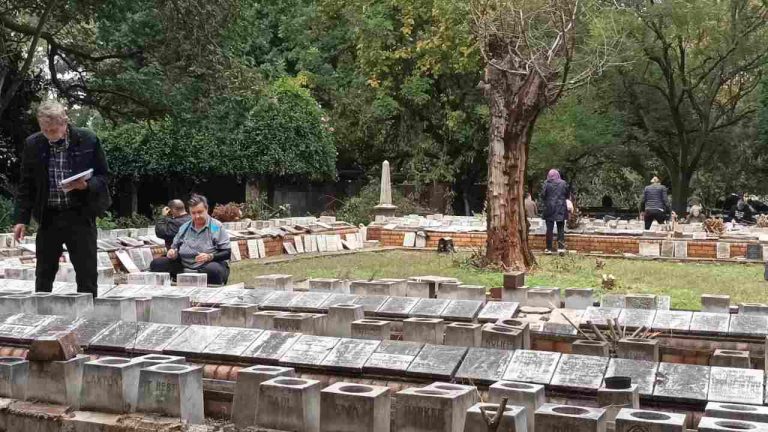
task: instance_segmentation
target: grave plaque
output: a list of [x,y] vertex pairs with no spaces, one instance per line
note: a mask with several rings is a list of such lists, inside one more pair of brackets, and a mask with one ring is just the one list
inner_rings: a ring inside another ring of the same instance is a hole
[[320,364],[325,368],[335,370],[362,373],[363,367],[370,356],[376,349],[381,342],[374,340],[350,339],[344,338],[330,352]]
[[636,329],[642,326],[649,328],[652,326],[656,314],[656,310],[646,309],[623,309],[620,314],[618,320],[619,327],[625,327],[628,329]]
[[220,289],[216,290],[216,292],[207,299],[207,303],[214,304],[212,305],[224,304],[237,303],[242,301],[243,294],[247,290],[236,286],[231,287],[224,287]]
[[639,255],[647,257],[656,257],[660,256],[660,246],[659,242],[653,241],[639,241]]
[[363,306],[365,316],[366,315],[375,315],[376,312],[384,303],[390,297],[386,296],[360,296],[352,302],[352,304],[361,305]]
[[368,374],[405,375],[407,369],[419,353],[424,345],[424,343],[386,340],[381,342],[375,351],[370,356],[363,368],[364,372]]
[[690,333],[712,335],[727,335],[728,333],[731,316],[729,313],[720,313],[694,312],[691,322],[690,329]]
[[441,313],[440,317],[446,320],[455,321],[468,321],[472,323],[483,305],[483,302],[475,300],[452,300]]
[[763,370],[755,369],[732,368],[724,367],[711,367],[708,396],[708,400],[714,402],[722,402],[759,405],[763,404],[764,382],[765,375]]
[[0,327],[0,341],[5,342],[18,343],[22,343],[26,344],[32,340],[27,336],[34,331],[35,327],[10,324],[2,324]]
[[675,248],[675,244],[673,241],[669,240],[664,240],[661,244],[661,256],[664,257],[670,258],[674,256]]
[[488,301],[478,315],[478,322],[495,322],[501,319],[508,319],[513,317],[517,311],[520,303],[514,302]]
[[208,300],[215,296],[219,292],[220,288],[212,288],[203,287],[193,290],[189,295],[191,304],[213,304]]
[[142,353],[157,353],[162,352],[165,347],[176,337],[184,331],[188,327],[185,325],[180,325],[152,323],[136,337],[136,340],[131,350]]
[[656,384],[653,397],[675,400],[695,400],[706,401],[707,399],[710,375],[710,367],[662,362],[659,365],[656,377]]
[[257,243],[259,255],[261,258],[265,258],[267,256],[266,253],[266,249],[265,242],[263,238],[259,238],[258,240],[257,238]]
[[607,318],[618,319],[622,309],[614,308],[592,307],[588,307],[583,315],[581,327],[589,327],[589,321],[599,327],[608,327]]
[[247,240],[246,245],[247,243],[248,256],[251,260],[252,259],[260,258],[258,243],[257,239],[250,239],[252,240]]
[[621,294],[604,294],[601,299],[601,308],[625,308],[626,304],[625,295]]
[[548,322],[553,323],[557,323],[570,325],[568,320],[574,324],[579,325],[586,310],[576,309],[565,309],[554,309],[550,314],[550,318]]
[[657,310],[664,310],[666,311],[670,310],[671,298],[671,296],[657,296]]
[[242,357],[246,357],[259,363],[270,364],[277,364],[279,360],[301,336],[302,334],[267,330],[263,332],[256,341],[251,344],[242,354]]
[[115,351],[125,351],[133,346],[140,333],[152,323],[144,322],[134,322],[118,321],[112,326],[108,328],[97,337],[92,340],[90,346],[91,348]]
[[408,318],[409,313],[419,300],[418,298],[408,297],[390,297],[379,309],[376,314],[383,317],[389,317]]
[[231,358],[237,358],[242,357],[247,348],[256,341],[262,333],[262,330],[254,329],[230,328],[225,328],[214,340],[203,349],[202,353],[205,355],[222,355]]
[[334,306],[340,304],[355,304],[354,301],[358,299],[359,296],[350,294],[331,294],[331,296],[319,307],[323,310],[328,310],[329,306]]
[[506,381],[514,381],[529,382],[548,385],[551,380],[561,356],[561,354],[556,352],[552,352],[525,350],[516,350],[510,363],[502,378]]
[[320,312],[321,310],[320,305],[324,303],[330,296],[330,293],[312,292],[306,292],[292,301],[289,305],[289,309],[301,312]]
[[276,310],[289,311],[290,309],[289,304],[295,299],[302,295],[302,292],[286,291],[277,291],[261,304],[260,308],[267,310]]
[[609,359],[605,357],[585,355],[567,354],[563,354],[552,378],[550,385],[577,389],[582,390],[596,390],[600,387]]
[[442,313],[451,301],[447,299],[429,299],[423,298],[414,306],[410,313],[411,317],[440,318]]
[[402,246],[407,247],[415,247],[416,236],[416,232],[405,232]]
[[[74,319],[70,317],[57,316],[51,320],[41,325],[34,328],[35,329],[26,336],[33,338],[51,336],[55,336],[63,332],[68,332],[73,331],[74,327],[85,318],[78,318]],[[110,321],[110,325],[114,323]]]
[[489,385],[497,381],[501,380],[512,358],[514,351],[485,348],[474,348],[470,348],[456,375],[456,378],[470,384],[476,383]]
[[748,260],[752,260],[763,261],[763,249],[760,244],[748,243],[746,251],[746,257]]
[[339,342],[341,338],[308,335],[302,335],[280,359],[280,364],[285,366],[294,367],[319,367],[325,358]]
[[55,319],[55,316],[51,315],[47,315],[27,314],[22,313],[20,314],[13,315],[5,319],[4,324],[23,326],[32,327],[36,327],[44,325]]
[[745,314],[733,314],[730,319],[728,335],[733,336],[762,337],[768,333],[768,316]]
[[75,334],[80,345],[85,347],[89,346],[90,342],[101,334],[107,329],[114,325],[116,321],[100,320],[93,319],[77,318],[72,324],[71,329]]
[[544,334],[566,336],[572,336],[577,334],[577,330],[570,324],[566,323],[554,322],[540,322],[535,325],[531,325],[531,331],[534,332]]
[[650,396],[653,394],[654,386],[656,379],[656,372],[658,367],[658,363],[650,361],[612,358],[609,363],[604,377],[623,376],[627,376],[631,378],[633,384],[637,384],[640,395]]
[[191,325],[187,329],[166,345],[163,351],[168,354],[183,356],[200,354],[206,346],[215,340],[218,335],[224,328],[222,327],[207,326]]
[[687,258],[687,252],[688,242],[686,241],[673,241],[674,247],[674,257],[677,258]]
[[467,351],[467,347],[460,347],[436,345],[426,344],[410,365],[407,371],[407,375],[430,378],[431,379],[450,380],[456,372]]
[[688,332],[690,328],[690,323],[693,315],[691,311],[670,311],[658,310],[653,323],[653,330],[665,332]]
[[716,255],[717,259],[731,259],[731,244],[726,242],[718,242],[717,244]]
[[243,291],[242,298],[242,302],[247,304],[262,305],[263,302],[276,292],[271,290],[251,289],[247,289]]

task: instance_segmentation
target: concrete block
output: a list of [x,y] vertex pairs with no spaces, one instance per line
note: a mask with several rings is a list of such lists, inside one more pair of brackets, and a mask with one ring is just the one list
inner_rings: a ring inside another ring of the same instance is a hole
[[730,295],[702,294],[701,296],[702,312],[721,313],[730,313]]
[[477,347],[481,345],[482,329],[482,324],[462,323],[451,323],[445,326],[444,335],[444,344],[455,346]]
[[111,357],[105,357],[85,363],[83,367],[83,381],[81,393],[81,409],[115,413],[129,413],[135,410],[138,396],[139,374],[142,364],[131,359]]
[[514,289],[519,288],[525,285],[525,272],[514,271],[512,272],[508,272],[503,274],[503,289]]
[[155,413],[173,417],[178,417],[191,424],[200,424],[204,423],[203,401],[202,367],[176,364],[161,364],[145,368],[140,370],[137,410],[141,412]]
[[715,366],[737,368],[744,368],[749,369],[751,368],[751,364],[749,351],[726,350],[716,349],[711,358],[710,359],[710,366]]
[[606,422],[614,422],[621,408],[640,409],[639,394],[639,389],[636,384],[632,384],[629,388],[623,389],[611,389],[604,387],[599,388],[597,398],[598,406],[606,410]]
[[274,317],[282,315],[286,312],[274,311],[260,311],[252,313],[248,318],[248,321],[246,327],[251,328],[255,328],[267,330],[271,330],[274,329]]
[[406,297],[425,298],[435,298],[437,293],[436,288],[437,284],[433,282],[415,281],[410,281],[410,280],[406,282]]
[[573,342],[572,347],[572,354],[597,356],[604,357],[610,357],[610,346],[608,342],[593,340],[586,340],[580,339]]
[[203,288],[207,286],[207,274],[203,273],[182,273],[177,275],[177,286],[182,287],[199,287]]
[[351,337],[352,333],[352,323],[356,321],[364,319],[364,309],[362,305],[348,304],[337,304],[329,307],[327,318],[327,335],[338,337]]
[[391,336],[391,322],[378,320],[363,319],[353,322],[351,325],[351,337],[359,339],[382,340],[389,340]]
[[136,310],[136,321],[145,322],[150,322],[151,314],[152,298],[148,297],[134,297],[134,299]]
[[270,366],[262,366],[258,365],[242,369],[238,372],[233,401],[232,410],[232,421],[239,428],[244,428],[256,425],[256,415],[258,407],[259,393],[259,387],[261,383],[279,377],[294,377],[295,373],[293,368]]
[[181,325],[194,325],[217,326],[219,325],[221,314],[221,310],[217,308],[203,307],[192,307],[181,310]]
[[650,309],[654,310],[657,309],[657,296],[650,294],[627,294],[625,297],[626,308],[631,309]]
[[346,294],[349,293],[349,287],[345,280],[330,278],[315,278],[308,280],[309,290],[317,292],[325,292]]
[[[520,406],[516,406],[508,403],[501,417],[497,431],[512,432],[523,432],[528,431],[527,424],[526,409]],[[489,416],[494,416],[497,412],[500,406],[499,404],[489,403],[477,403],[467,411],[465,423],[464,432],[474,432],[487,430],[488,426],[483,414],[480,408],[482,407]]]
[[28,382],[29,370],[29,362],[23,358],[19,357],[0,357],[0,397],[5,398],[10,398],[20,400],[25,400]]
[[428,343],[438,345],[442,345],[444,338],[444,329],[445,323],[443,319],[423,318],[409,318],[403,321],[403,340],[407,341]]
[[46,315],[57,315],[70,317],[74,318],[89,315],[93,309],[93,298],[91,294],[81,293],[70,293],[68,294],[55,294],[49,297],[44,297],[38,298],[38,313]]
[[615,421],[615,428],[616,432],[633,432],[637,431],[652,432],[686,432],[686,415],[677,413],[651,411],[625,408],[620,410]]
[[358,280],[350,282],[349,289],[350,294],[362,296],[392,296],[394,287],[397,284],[389,282],[376,280],[371,281],[367,280]]
[[535,431],[535,419],[534,415],[538,408],[546,403],[545,387],[539,384],[523,383],[504,381],[500,381],[490,386],[488,393],[489,402],[496,403],[500,403],[502,399],[507,398],[508,405],[524,407],[525,411],[527,430],[531,432]]
[[105,320],[137,321],[137,315],[136,302],[133,298],[117,296],[118,297],[105,297],[94,299],[94,309],[92,315],[94,319]]
[[517,303],[522,306],[527,304],[527,293],[530,288],[526,286],[521,286],[516,288],[506,288],[502,287],[502,301],[505,302]]
[[274,317],[273,321],[274,329],[275,330],[287,332],[295,332],[310,335],[316,335],[316,320],[314,314],[298,313],[285,313]]
[[559,288],[530,288],[526,294],[526,305],[528,306],[549,308],[552,309],[561,307],[561,297]]
[[[460,397],[458,402],[461,409],[460,416],[465,417],[468,410],[473,406],[479,402],[479,394],[477,388],[472,385],[463,385],[444,382],[435,382],[422,388],[427,389],[452,392],[458,394]],[[464,422],[462,418],[461,423]]]
[[75,409],[79,408],[83,369],[83,364],[91,359],[86,355],[80,355],[67,361],[29,361],[29,374],[27,390],[27,399],[32,400],[70,406]]
[[522,331],[522,349],[531,349],[530,323],[521,321],[516,319],[507,318],[503,318],[496,321],[495,325],[497,326],[508,327]]
[[344,383],[338,382],[327,387],[321,391],[320,432],[388,432],[390,428],[390,422],[391,400],[388,387]]
[[487,298],[486,296],[487,288],[481,285],[470,285],[460,284],[441,284],[436,298],[456,300],[473,300],[485,302]]
[[491,324],[487,324],[483,326],[481,333],[481,347],[509,350],[523,349],[523,334],[522,330],[510,327]]
[[617,345],[617,356],[620,358],[636,360],[644,360],[648,361],[659,362],[659,339],[628,338],[620,339]]
[[715,418],[741,420],[763,423],[768,423],[768,407],[763,406],[747,405],[729,403],[709,402],[706,406],[704,416]]
[[767,316],[768,314],[768,304],[756,303],[739,303],[739,313],[742,314],[758,315]]
[[0,297],[0,314],[18,314],[16,313],[34,314],[38,314],[37,305],[37,298],[27,295],[13,294],[13,295],[4,296]]
[[588,307],[594,306],[593,288],[565,288],[565,308],[570,309],[575,309],[584,310]]
[[259,387],[259,403],[257,411],[257,424],[262,427],[273,429],[312,432],[320,432],[320,391],[322,386],[319,381],[304,379],[279,377],[261,383]]
[[437,389],[417,388],[410,388],[397,392],[395,412],[395,431],[400,432],[463,432],[467,409],[464,405],[465,398],[461,393]]
[[186,364],[186,360],[185,357],[179,356],[156,354],[147,354],[142,356],[133,358],[134,362],[139,363],[142,369],[144,368],[162,364]]
[[64,361],[72,359],[82,352],[77,336],[73,331],[64,331],[38,337],[32,340],[30,347],[26,355],[26,359],[32,361]]
[[743,420],[725,419],[702,417],[698,426],[698,432],[720,432],[744,430],[753,430],[760,432],[768,430],[768,426],[766,424]]
[[221,313],[218,326],[231,327],[247,327],[248,319],[253,313],[258,312],[258,306],[253,304],[239,303],[234,303],[230,304],[222,304],[220,307]]
[[168,294],[168,295],[153,296],[151,300],[150,322],[172,324],[181,324],[181,320],[182,310],[187,309],[191,306],[190,298],[185,295]]
[[407,292],[407,279],[391,278],[382,278],[377,280],[377,282],[389,284],[390,286],[390,296],[405,297]]
[[278,274],[270,274],[268,275],[262,275],[254,278],[254,288],[261,289],[267,289],[283,291],[293,291],[293,286],[292,275]]
[[562,405],[552,404],[545,404],[538,409],[535,413],[535,432],[550,432],[560,430],[567,431],[590,432],[606,432],[605,410],[601,408],[592,408]]

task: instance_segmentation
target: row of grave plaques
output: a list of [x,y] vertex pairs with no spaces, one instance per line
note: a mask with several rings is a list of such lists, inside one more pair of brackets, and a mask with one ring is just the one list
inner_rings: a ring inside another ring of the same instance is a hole
[[[663,240],[659,241],[641,240],[639,243],[639,255],[646,257],[688,258],[688,241],[684,240]],[[768,257],[768,245],[764,245],[757,243],[747,243],[745,257],[748,260],[760,261]],[[716,242],[716,259],[730,259],[733,257],[731,252],[732,244],[728,242]]]
[[163,353],[213,361],[230,361],[381,376],[385,375],[457,381],[485,385],[501,380],[537,383],[568,391],[593,392],[603,385],[604,377],[630,376],[644,398],[680,402],[710,401],[751,404],[768,403],[765,399],[765,375],[762,370],[703,366],[566,354],[543,351],[456,347],[397,341],[377,341],[319,336],[255,329],[177,325],[140,322],[118,322],[39,315],[19,314],[2,317],[0,327],[0,341],[26,344],[36,337],[68,329],[76,333],[82,345],[94,352],[136,355],[150,353]]

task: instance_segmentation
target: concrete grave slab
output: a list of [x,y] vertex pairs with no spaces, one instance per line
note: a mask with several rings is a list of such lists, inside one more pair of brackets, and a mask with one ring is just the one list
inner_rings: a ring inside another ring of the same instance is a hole
[[304,294],[303,292],[283,291],[277,291],[272,295],[264,300],[260,306],[261,309],[268,310],[274,310],[289,311],[291,310],[290,305],[292,301]]
[[302,335],[280,359],[280,364],[284,366],[295,367],[320,367],[326,356],[333,350],[340,340],[339,338],[308,335]]
[[260,363],[269,364],[277,364],[279,360],[292,346],[302,335],[295,333],[290,333],[266,330],[253,343],[246,348],[241,355],[243,358],[247,358]]
[[469,348],[466,356],[462,362],[456,375],[457,379],[469,384],[476,383],[488,385],[497,381],[501,380],[513,356],[513,351],[482,348]]
[[307,292],[291,301],[288,307],[292,310],[302,312],[321,312],[320,306],[330,297],[330,293],[325,293]]
[[141,353],[161,353],[168,344],[175,338],[186,330],[187,326],[167,324],[150,324],[137,336],[133,345],[128,348],[129,351]]
[[708,400],[714,402],[724,402],[748,404],[761,405],[764,400],[764,385],[765,377],[764,370],[721,367],[711,367],[708,395]]
[[181,333],[171,341],[164,347],[163,352],[168,354],[182,356],[192,356],[199,355],[207,345],[214,341],[223,330],[221,327],[190,325]]
[[355,300],[357,300],[359,296],[350,294],[331,294],[327,299],[327,300],[320,305],[320,310],[327,310],[330,306],[338,304],[354,304]]
[[601,308],[617,308],[622,309],[626,307],[625,299],[625,295],[621,294],[604,294],[601,299]]
[[768,332],[768,317],[759,315],[732,314],[730,321],[728,334],[731,336],[764,337]]
[[701,366],[660,362],[657,372],[657,379],[653,396],[660,399],[677,400],[695,400],[706,401],[708,393],[710,376],[710,368],[707,366]]
[[565,288],[565,308],[570,309],[584,310],[588,307],[593,306],[594,301],[592,288]]
[[554,386],[578,389],[579,390],[597,390],[601,385],[603,376],[607,367],[609,359],[604,357],[577,355],[571,354],[563,354],[549,384]]
[[506,381],[511,381],[528,382],[548,385],[560,360],[561,354],[556,352],[535,351],[527,350],[515,350],[512,360],[502,378]]
[[626,294],[625,299],[626,309],[642,309],[657,310],[657,296],[652,294]]
[[702,294],[700,298],[701,298],[702,308],[702,312],[719,313],[730,313],[730,295],[706,294]]
[[689,331],[693,313],[690,311],[668,311],[658,310],[653,325],[653,330],[664,332],[687,332]]
[[138,336],[151,324],[142,322],[132,322],[118,321],[113,325],[104,330],[102,333],[92,339],[89,346],[94,349],[118,352],[124,352],[132,348]]
[[455,321],[467,321],[471,322],[474,321],[483,305],[483,301],[473,300],[452,300],[445,308],[440,315],[443,319]]
[[425,345],[421,343],[385,340],[379,344],[377,348],[370,356],[363,368],[364,373],[401,375],[405,375],[407,369]]
[[349,339],[343,338],[338,343],[320,363],[323,367],[332,370],[344,371],[362,373],[364,366],[371,354],[373,354],[378,347],[381,341],[369,340]]
[[446,309],[451,301],[444,299],[420,299],[418,303],[410,310],[410,317],[435,318],[439,318],[444,310]]
[[409,317],[410,312],[419,300],[418,298],[408,297],[389,297],[377,311],[376,314],[383,317],[405,318]]
[[451,379],[456,372],[467,351],[466,347],[457,347],[434,345],[426,344],[410,365],[407,371],[407,375],[435,379]]
[[649,361],[615,358],[611,358],[608,364],[604,377],[606,378],[616,376],[627,376],[631,378],[633,384],[637,384],[640,395],[652,396],[656,380],[656,374],[658,367],[658,363]]
[[731,316],[729,313],[694,312],[692,318],[690,326],[690,332],[694,334],[713,335],[717,335],[724,336],[728,334],[729,327]]
[[368,316],[371,315],[375,315],[377,310],[390,298],[387,296],[358,296],[357,298],[347,304],[362,305],[364,310],[364,314]]
[[512,318],[516,313],[520,303],[512,302],[503,302],[487,302],[478,315],[478,322],[495,322],[502,319]]
[[653,324],[657,311],[655,309],[651,310],[647,309],[622,309],[618,319],[618,323],[621,328],[625,327],[628,329],[637,329],[641,327],[651,328]]
[[203,349],[202,354],[208,356],[223,356],[232,360],[235,360],[245,356],[245,352],[261,335],[263,331],[256,329],[225,328],[214,340]]

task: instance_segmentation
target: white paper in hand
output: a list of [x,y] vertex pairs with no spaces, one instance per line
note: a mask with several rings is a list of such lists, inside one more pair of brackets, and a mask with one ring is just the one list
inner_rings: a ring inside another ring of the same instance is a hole
[[93,169],[88,169],[88,170],[77,174],[67,178],[61,181],[59,185],[64,186],[72,182],[82,178],[82,179],[87,181],[88,180],[92,177],[93,173]]

